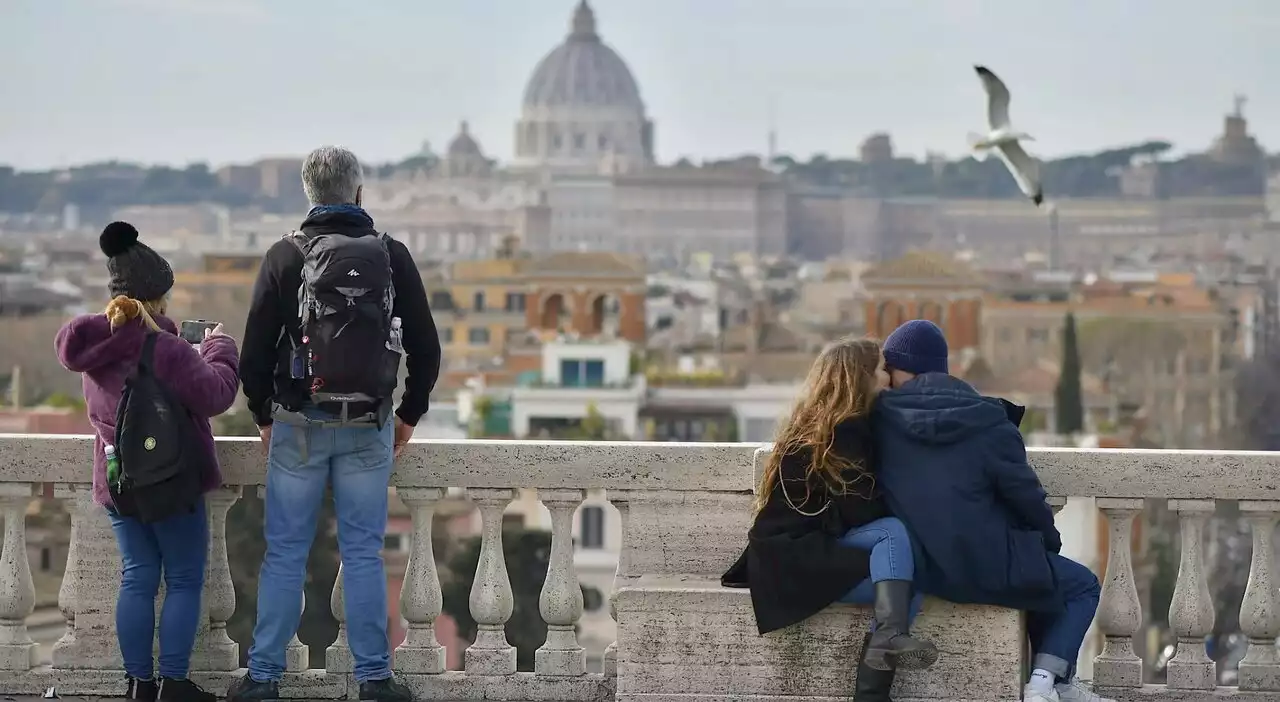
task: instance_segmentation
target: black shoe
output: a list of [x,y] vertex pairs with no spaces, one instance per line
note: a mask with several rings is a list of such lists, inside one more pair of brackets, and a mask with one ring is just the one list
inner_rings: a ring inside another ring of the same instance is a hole
[[159,682],[157,698],[160,702],[215,702],[218,697],[214,694],[206,691],[188,679],[166,678],[162,677]]
[[895,671],[891,670],[885,671],[870,667],[866,662],[866,656],[870,646],[871,634],[867,634],[864,639],[861,657],[857,669],[853,702],[892,702],[890,694],[895,677]]
[[361,683],[359,687],[359,699],[365,701],[388,702],[412,702],[412,694],[407,686],[390,677],[382,680],[372,680]]
[[158,688],[155,680],[151,679],[143,680],[131,677],[127,677],[127,688],[126,699],[131,700],[141,700],[147,702],[156,702]]
[[912,585],[910,581],[888,580],[875,583],[875,596],[874,613],[878,626],[872,634],[867,646],[864,661],[871,667],[881,671],[900,669],[916,670],[930,667],[938,659],[938,651],[932,643],[914,638],[909,635],[909,612],[912,596]]
[[253,680],[247,673],[243,678],[233,683],[227,693],[227,702],[273,702],[279,699],[278,682],[260,682]]

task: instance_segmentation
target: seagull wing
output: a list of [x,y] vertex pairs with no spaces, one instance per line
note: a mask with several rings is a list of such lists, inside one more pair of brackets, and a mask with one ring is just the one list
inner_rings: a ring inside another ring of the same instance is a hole
[[998,146],[999,156],[1013,176],[1021,191],[1037,205],[1041,204],[1043,197],[1038,164],[1024,149],[1017,141],[1004,142]]
[[975,66],[975,70],[980,78],[988,97],[988,113],[989,127],[993,131],[1009,126],[1008,108],[1010,101],[1010,94],[1004,83],[990,70],[982,66]]

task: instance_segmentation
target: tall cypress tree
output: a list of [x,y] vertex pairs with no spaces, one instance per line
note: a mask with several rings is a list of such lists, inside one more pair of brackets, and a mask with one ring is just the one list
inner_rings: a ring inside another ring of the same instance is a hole
[[1079,353],[1075,319],[1073,313],[1067,312],[1062,337],[1063,345],[1059,379],[1055,389],[1055,401],[1056,429],[1059,434],[1074,434],[1084,431],[1084,412],[1081,381],[1081,363]]

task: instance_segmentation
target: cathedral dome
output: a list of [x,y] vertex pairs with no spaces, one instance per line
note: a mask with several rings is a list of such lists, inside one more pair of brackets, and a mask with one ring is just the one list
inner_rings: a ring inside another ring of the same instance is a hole
[[622,57],[600,39],[593,11],[586,0],[580,0],[574,11],[569,35],[537,64],[525,89],[520,119],[516,126],[516,166],[585,173],[599,172],[606,163],[644,164],[652,161],[652,129],[635,79]]
[[594,13],[585,0],[581,0],[574,13],[571,30],[567,38],[538,63],[526,87],[523,102],[525,107],[617,107],[630,109],[642,114],[644,108],[637,84],[630,70],[620,55],[604,43],[597,32]]
[[448,147],[447,154],[452,157],[484,156],[478,143],[471,135],[469,131],[469,125],[465,120],[460,123],[458,134],[451,141]]

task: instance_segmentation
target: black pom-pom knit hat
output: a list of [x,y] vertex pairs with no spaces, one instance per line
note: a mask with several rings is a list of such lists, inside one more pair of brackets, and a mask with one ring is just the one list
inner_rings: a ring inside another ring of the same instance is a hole
[[171,266],[163,257],[147,246],[139,242],[139,233],[135,227],[127,223],[116,221],[106,226],[99,238],[100,248],[107,257],[107,268],[110,275],[109,290],[112,297],[122,295],[142,301],[156,301],[164,297],[174,285],[174,276]]

